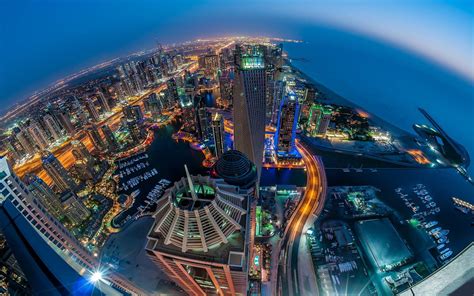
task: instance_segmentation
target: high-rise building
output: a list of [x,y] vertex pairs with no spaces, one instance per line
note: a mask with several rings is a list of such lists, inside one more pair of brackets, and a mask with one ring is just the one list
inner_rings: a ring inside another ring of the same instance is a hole
[[99,114],[94,103],[92,99],[88,98],[87,98],[84,103],[85,108],[87,111],[91,120],[97,122],[100,120],[99,115]]
[[112,111],[111,110],[111,109],[108,99],[104,94],[104,93],[99,91],[97,95],[98,95],[98,99],[103,113]]
[[273,82],[273,98],[272,102],[273,104],[271,108],[271,118],[270,123],[274,126],[278,125],[277,124],[278,118],[278,113],[280,105],[285,93],[285,82],[280,80],[277,80]]
[[204,70],[206,75],[211,75],[215,73],[219,67],[219,59],[218,55],[214,54],[205,54],[207,55],[200,56],[199,59],[199,67]]
[[48,212],[58,219],[64,214],[62,205],[59,198],[45,182],[40,178],[38,176],[29,174],[25,176],[24,181],[32,195],[41,202],[41,204],[45,206]]
[[225,144],[224,123],[223,116],[218,113],[216,113],[212,115],[212,117],[211,124],[215,150],[215,156],[218,158],[222,157],[221,156],[224,152],[225,148]]
[[141,121],[144,119],[144,115],[139,105],[128,105],[123,108],[123,112],[126,118],[126,119],[130,120]]
[[62,110],[58,110],[55,114],[60,124],[65,131],[71,136],[72,136],[75,134],[75,130],[74,126],[71,121],[69,115],[66,111]]
[[230,76],[230,73],[226,72],[222,72],[224,73],[219,77],[219,89],[222,107],[226,108],[233,104],[233,81]]
[[234,121],[234,148],[244,153],[256,165],[259,176],[262,164],[265,135],[266,107],[266,80],[264,58],[260,48],[251,46],[247,47],[240,46],[236,46],[235,60],[236,66],[235,70],[234,89],[233,115]]
[[71,140],[72,152],[73,156],[75,157],[76,161],[81,160],[85,160],[85,162],[89,165],[93,165],[95,162],[95,160],[88,150],[82,142],[77,140],[73,140],[72,142]]
[[47,114],[43,117],[43,119],[44,125],[48,131],[52,139],[56,141],[57,139],[58,141],[61,137],[61,133],[59,125],[57,123],[51,115]]
[[105,145],[100,135],[96,125],[92,124],[90,124],[86,126],[86,130],[88,135],[92,142],[94,147],[96,150],[101,151],[105,150]]
[[7,138],[6,138],[4,142],[7,149],[11,154],[11,158],[14,158],[12,159],[17,160],[23,157],[25,153],[25,151],[15,136],[11,136]]
[[72,191],[65,191],[61,196],[61,203],[64,209],[64,212],[66,216],[73,224],[78,225],[88,217],[90,216],[90,212]]
[[145,101],[144,99],[144,107],[145,111],[150,112],[153,118],[157,118],[160,114],[163,107],[162,103],[160,99],[156,93],[151,93]]
[[42,160],[42,166],[53,181],[59,192],[63,192],[69,190],[74,190],[76,186],[75,182],[71,177],[68,172],[60,162],[53,154],[48,152],[43,155]]
[[190,176],[186,168],[187,177],[177,181],[173,187],[167,190],[164,196],[158,201],[157,210],[154,215],[155,222],[149,231],[146,249],[149,256],[168,274],[170,278],[190,295],[247,295],[249,250],[248,246],[250,221],[249,214],[249,201],[248,197],[239,193],[239,188],[225,183],[222,179],[212,179],[208,176]]
[[328,108],[325,108],[323,111],[319,127],[318,128],[318,132],[317,130],[318,135],[322,135],[322,136],[326,135],[327,130],[330,123],[330,121],[332,117],[332,110]]
[[313,104],[310,109],[306,128],[311,136],[321,136],[326,134],[332,115],[332,111],[330,107],[326,107],[319,104]]
[[176,82],[174,78],[172,78],[167,81],[167,91],[168,101],[170,101],[171,105],[173,105],[177,102],[179,101],[179,96]]
[[275,136],[275,149],[278,156],[283,155],[287,155],[294,152],[295,148],[295,142],[299,111],[299,103],[297,98],[295,94],[289,93],[284,99],[281,103],[279,110],[279,117],[277,125],[277,130]]
[[119,145],[112,131],[108,125],[104,124],[101,128],[103,135],[104,133],[105,140],[107,144],[107,149],[109,149],[111,151],[115,151],[119,149]]
[[[87,284],[90,277],[99,270],[100,265],[87,249],[83,247],[63,225],[49,213],[39,200],[35,198],[13,171],[5,158],[1,157],[0,162],[0,224],[7,241],[34,291],[39,295],[74,295],[83,293],[92,294],[92,288],[98,289],[105,295],[137,295],[141,292],[124,279],[115,274],[107,275],[107,281],[101,281],[100,284],[89,286],[90,292],[76,289],[88,288],[83,284]],[[81,283],[80,288],[76,283]]]
[[26,130],[27,129],[21,129],[17,127],[16,126],[13,130],[13,134],[18,141],[22,147],[24,151],[30,155],[34,155],[36,150]]
[[196,118],[198,137],[203,141],[208,139],[209,137],[209,115],[206,107],[204,102],[204,98],[200,96],[195,98],[195,107],[194,109],[196,113],[196,115],[195,113]]
[[141,126],[137,120],[127,120],[126,122],[128,130],[132,139],[135,143],[138,142],[144,138],[145,134],[144,135],[144,131],[141,127]]
[[32,141],[34,146],[41,150],[48,148],[49,144],[47,137],[44,132],[42,128],[40,127],[36,121],[31,121],[28,126],[27,129],[29,136]]

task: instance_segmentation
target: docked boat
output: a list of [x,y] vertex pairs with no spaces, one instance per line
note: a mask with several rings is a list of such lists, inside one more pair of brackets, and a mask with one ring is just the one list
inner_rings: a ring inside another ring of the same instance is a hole
[[132,197],[135,198],[140,194],[140,189],[136,189],[138,190],[133,191],[131,194]]
[[444,261],[445,260],[449,258],[453,253],[452,251],[449,251],[441,255],[440,256],[439,258]]
[[431,228],[432,227],[437,225],[438,223],[438,221],[431,221],[427,223],[424,227],[427,229]]
[[441,244],[437,246],[437,249],[438,251],[444,248],[445,246],[445,244]]
[[440,238],[444,236],[448,236],[446,235],[449,234],[449,230],[443,230],[438,232],[437,232],[433,234],[435,237],[436,238]]
[[429,234],[432,235],[437,232],[442,230],[442,228],[441,227],[437,227],[429,231]]
[[440,254],[444,254],[448,252],[449,251],[451,251],[450,248],[446,248],[442,250],[441,249]]
[[437,241],[438,244],[447,243],[447,237],[444,236],[444,237],[439,238]]

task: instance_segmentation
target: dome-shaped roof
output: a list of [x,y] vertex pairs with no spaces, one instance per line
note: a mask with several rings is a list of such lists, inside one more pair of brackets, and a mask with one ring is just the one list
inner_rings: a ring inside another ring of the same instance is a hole
[[241,152],[237,150],[229,150],[224,153],[215,164],[213,169],[216,176],[223,179],[227,183],[245,188],[249,188],[255,184],[257,177],[257,173],[255,165]]
[[190,176],[190,180],[183,178],[175,183],[173,187],[169,188],[158,202],[156,211],[154,215],[155,224],[151,234],[160,234],[164,244],[181,248],[182,253],[188,250],[206,252],[213,246],[228,242],[228,237],[242,228],[241,219],[247,213],[244,197],[236,193],[226,184],[221,180],[212,179],[208,176]]

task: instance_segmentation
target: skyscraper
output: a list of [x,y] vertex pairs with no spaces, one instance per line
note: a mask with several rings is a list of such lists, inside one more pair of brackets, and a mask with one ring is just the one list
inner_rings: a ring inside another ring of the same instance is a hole
[[103,93],[103,92],[98,91],[100,92],[97,93],[100,105],[103,113],[112,111],[111,110],[111,109],[108,99]]
[[87,133],[92,142],[95,149],[99,151],[101,151],[105,150],[105,145],[102,139],[96,126],[97,125],[91,124],[90,124],[86,126]]
[[77,159],[75,161],[83,159],[88,165],[92,165],[95,161],[94,158],[82,142],[77,140],[73,140],[72,142],[71,140],[72,152],[73,156]]
[[259,176],[262,164],[265,134],[266,104],[266,80],[264,58],[261,48],[252,46],[244,47],[239,45],[236,46],[235,61],[236,65],[235,69],[234,92],[233,90],[234,100],[233,116],[234,118],[234,148],[244,153],[256,166]]
[[223,116],[218,113],[216,113],[212,115],[211,127],[212,127],[212,132],[215,148],[215,156],[218,158],[222,157],[221,156],[224,152],[225,147],[224,146],[224,125]]
[[41,128],[36,121],[31,121],[28,126],[27,129],[29,135],[31,140],[33,141],[34,146],[38,148],[39,150],[43,150],[47,148],[49,145],[49,141],[48,143],[47,137],[44,132]]
[[56,186],[59,192],[63,192],[69,190],[74,190],[76,186],[75,182],[71,177],[68,172],[55,156],[51,153],[47,152],[42,158],[42,165],[46,172],[51,178]]
[[87,98],[84,103],[85,108],[87,111],[89,115],[89,118],[93,121],[98,122],[100,118],[99,119],[99,114],[92,99],[88,98]]
[[[35,292],[41,295],[74,295],[78,288],[76,284],[80,282],[82,289],[87,281],[83,276],[88,277],[98,270],[100,265],[87,249],[83,247],[63,225],[49,213],[43,205],[30,192],[13,171],[5,158],[0,157],[0,224],[9,244]],[[117,275],[113,274],[108,277],[108,282],[103,282],[94,288],[100,289],[106,295],[136,295],[141,292],[128,282]]]
[[196,102],[195,111],[196,121],[198,129],[197,128],[198,135],[201,140],[207,140],[209,136],[209,119],[208,112],[204,103],[204,98],[200,96],[195,98],[195,104]]
[[70,191],[65,191],[61,196],[61,203],[64,209],[64,212],[66,216],[73,224],[78,225],[88,217],[90,216],[90,212],[78,198],[74,193]]
[[167,91],[168,101],[173,105],[177,102],[179,101],[179,96],[176,82],[174,78],[172,78],[167,81]]
[[296,95],[292,94],[288,94],[280,104],[279,113],[279,117],[277,127],[277,131],[275,135],[275,149],[278,155],[287,155],[291,153],[295,150],[295,143],[296,133],[299,111],[299,104]]
[[48,114],[46,114],[43,118],[43,120],[44,124],[53,140],[59,140],[61,136],[60,133],[60,128],[52,116]]
[[34,155],[36,150],[26,130],[27,129],[21,129],[17,127],[16,126],[13,130],[13,134],[16,138],[24,150],[24,151],[30,155]]
[[42,179],[35,175],[26,175],[24,179],[25,183],[33,196],[37,198],[46,208],[48,212],[58,219],[64,214],[62,205],[59,199],[59,196],[54,193],[51,189]]
[[67,114],[65,110],[57,110],[57,114],[56,112],[55,114],[60,124],[67,133],[71,136],[73,136],[75,133],[75,129],[70,119],[69,114]]
[[108,125],[104,124],[101,128],[102,132],[103,133],[107,144],[107,148],[111,151],[116,151],[119,147],[118,143],[112,131]]
[[323,106],[319,104],[313,104],[310,109],[309,116],[306,129],[311,136],[318,136],[325,135],[331,119],[332,115],[332,110],[328,107]]
[[140,106],[138,105],[128,105],[123,108],[123,112],[126,118],[126,119],[131,120],[142,121],[144,118],[144,116]]
[[163,197],[158,201],[157,210],[154,215],[155,222],[149,231],[146,249],[148,254],[169,276],[173,281],[191,295],[247,295],[247,269],[249,257],[249,251],[247,242],[249,238],[249,199],[244,195],[239,194],[239,188],[225,183],[222,179],[212,179],[208,176],[190,176],[186,168],[187,177],[176,182],[174,187],[168,189]]

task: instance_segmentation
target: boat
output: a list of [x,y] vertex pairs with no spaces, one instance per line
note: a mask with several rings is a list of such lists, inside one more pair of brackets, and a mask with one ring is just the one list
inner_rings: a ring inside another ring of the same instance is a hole
[[437,232],[432,235],[436,238],[438,238],[443,237],[447,235],[448,233],[449,235],[449,230],[444,230]]
[[452,251],[449,251],[441,255],[440,256],[439,258],[444,261],[445,260],[449,258],[453,253]]
[[435,202],[431,202],[429,203],[430,207],[435,207],[436,205],[436,203]]
[[445,244],[441,244],[437,246],[437,249],[438,251],[444,248],[445,246]]
[[474,205],[468,202],[455,197],[452,197],[452,200],[455,207],[459,209],[459,208],[463,208],[466,210],[466,214],[470,211],[474,211]]
[[140,189],[136,189],[138,190],[133,191],[131,194],[132,197],[135,198],[140,194]]
[[427,229],[431,228],[432,227],[437,225],[438,223],[438,221],[431,221],[427,223],[424,227]]
[[447,248],[443,249],[441,252],[440,250],[440,254],[444,254],[449,251],[451,251],[450,248]]
[[441,227],[437,227],[429,231],[429,235],[430,233],[431,235],[443,229]]
[[444,236],[444,237],[439,238],[437,241],[438,244],[447,243],[447,237]]

